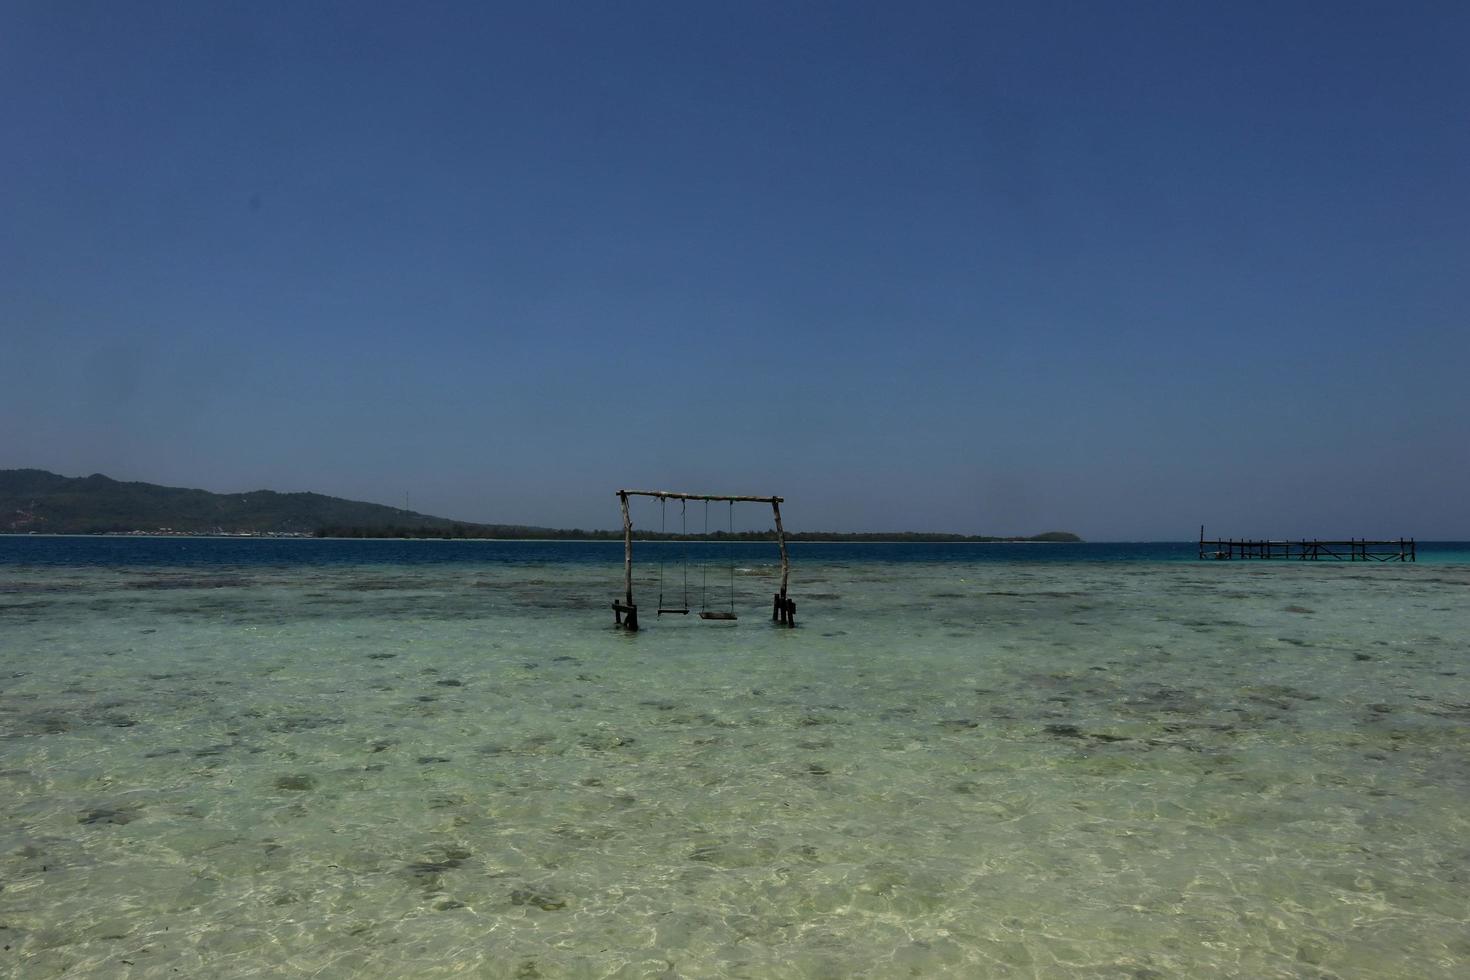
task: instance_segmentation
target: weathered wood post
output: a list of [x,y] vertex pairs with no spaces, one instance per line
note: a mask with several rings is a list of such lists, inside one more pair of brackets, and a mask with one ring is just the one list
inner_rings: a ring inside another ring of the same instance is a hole
[[627,493],[619,493],[623,522],[625,545],[625,602],[628,606],[633,604],[632,584],[632,539],[631,535],[632,527],[628,497]]
[[[632,580],[632,525],[627,492],[619,492],[623,520],[625,544],[625,581],[624,610],[615,610],[615,622],[618,622],[630,631],[637,631],[639,627],[636,606],[633,601]],[[620,613],[626,613],[626,620],[620,619]]]
[[774,520],[781,559],[781,580],[778,605],[779,613],[778,622],[785,622],[789,625],[794,625],[791,615],[791,609],[787,603],[787,598],[789,575],[789,558],[779,506],[779,498],[773,498],[772,503]]

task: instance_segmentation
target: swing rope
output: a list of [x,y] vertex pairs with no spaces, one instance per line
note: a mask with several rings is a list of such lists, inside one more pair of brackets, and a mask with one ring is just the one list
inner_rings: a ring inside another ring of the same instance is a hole
[[[673,609],[665,607],[664,572],[664,565],[668,554],[666,549],[660,548],[657,616],[665,613],[685,614],[689,612],[688,565],[687,503],[681,499],[681,549],[680,560],[683,567],[682,578],[682,603],[681,608]],[[667,544],[666,515],[666,498],[660,497],[661,512],[660,529],[661,544]]]
[[[735,552],[733,548],[726,548],[728,559],[728,611],[710,609],[708,586],[708,570],[714,553],[707,547],[710,542],[709,500],[705,499],[703,542],[706,546],[701,559],[700,618],[708,620],[733,620],[737,619],[734,609],[735,589]],[[727,522],[727,538],[721,540],[728,545],[733,543],[733,510],[734,500],[728,500],[729,507]]]
[[[664,551],[660,549],[658,585],[659,592],[658,597],[657,610],[661,612],[664,607],[664,564],[665,560]],[[661,513],[660,526],[660,536],[663,537],[665,532],[666,500],[661,497],[660,502]]]

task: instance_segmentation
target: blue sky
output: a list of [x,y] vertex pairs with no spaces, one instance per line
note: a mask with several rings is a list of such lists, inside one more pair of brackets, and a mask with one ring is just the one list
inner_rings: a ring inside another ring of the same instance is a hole
[[1070,528],[1091,539],[1187,539],[1203,521],[1220,534],[1470,537],[1467,366],[1470,362],[1470,6],[1446,4],[441,4],[9,3],[0,24],[0,464],[225,490],[316,490],[470,520],[613,527],[619,485],[786,495],[792,527],[1018,533]]

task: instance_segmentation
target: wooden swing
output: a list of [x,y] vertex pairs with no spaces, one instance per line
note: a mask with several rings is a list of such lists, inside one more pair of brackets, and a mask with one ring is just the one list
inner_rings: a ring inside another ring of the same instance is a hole
[[[687,517],[686,511],[687,502],[680,499],[681,517],[681,539],[683,543],[681,554],[681,563],[683,575],[682,608],[665,607],[664,592],[664,557],[661,551],[659,566],[659,594],[656,615],[673,614],[685,615],[689,614],[688,585]],[[661,521],[660,532],[665,535],[665,517],[667,498],[660,498]]]
[[[780,511],[781,497],[768,497],[692,494],[662,491],[619,490],[624,529],[625,552],[624,556],[625,588],[622,600],[612,602],[616,625],[633,632],[639,629],[637,605],[634,601],[632,585],[632,524],[629,507],[629,496],[649,496],[659,499],[661,509],[660,532],[667,535],[666,506],[668,500],[679,500],[681,504],[681,534],[684,544],[681,560],[683,575],[682,606],[665,605],[664,557],[660,558],[657,616],[668,614],[687,615],[689,611],[688,574],[687,500],[705,501],[705,536],[708,537],[708,505],[710,501],[724,501],[730,504],[729,533],[733,538],[733,504],[739,502],[769,503],[772,507],[781,563],[780,591],[773,594],[772,621],[789,626],[795,626],[795,602],[788,597],[789,559]],[[734,609],[734,563],[732,555],[729,565],[729,601],[727,610],[711,609],[708,604],[708,558],[702,562],[701,608],[699,616],[703,620],[733,621],[738,618]]]
[[[729,565],[730,570],[729,605],[728,611],[710,609],[707,602],[708,560],[702,562],[701,611],[699,615],[701,620],[725,620],[732,621],[738,618],[734,611],[734,560],[732,554]],[[729,501],[730,514],[729,533],[733,540],[733,509],[734,501]],[[704,536],[708,539],[708,500],[705,500],[705,521]]]

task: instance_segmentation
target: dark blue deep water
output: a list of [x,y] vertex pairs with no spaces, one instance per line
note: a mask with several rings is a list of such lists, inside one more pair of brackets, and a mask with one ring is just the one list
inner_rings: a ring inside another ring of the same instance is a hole
[[[602,564],[621,561],[623,546],[621,541],[483,541],[84,536],[0,536],[0,565],[6,566],[277,567],[358,565],[550,564]],[[1060,544],[876,543],[790,543],[792,562],[974,563],[1159,562],[1198,561],[1195,541]],[[635,542],[634,555],[637,562],[667,558],[767,563],[778,557],[774,542],[708,543]],[[1418,561],[1470,563],[1470,542],[1419,542]]]

